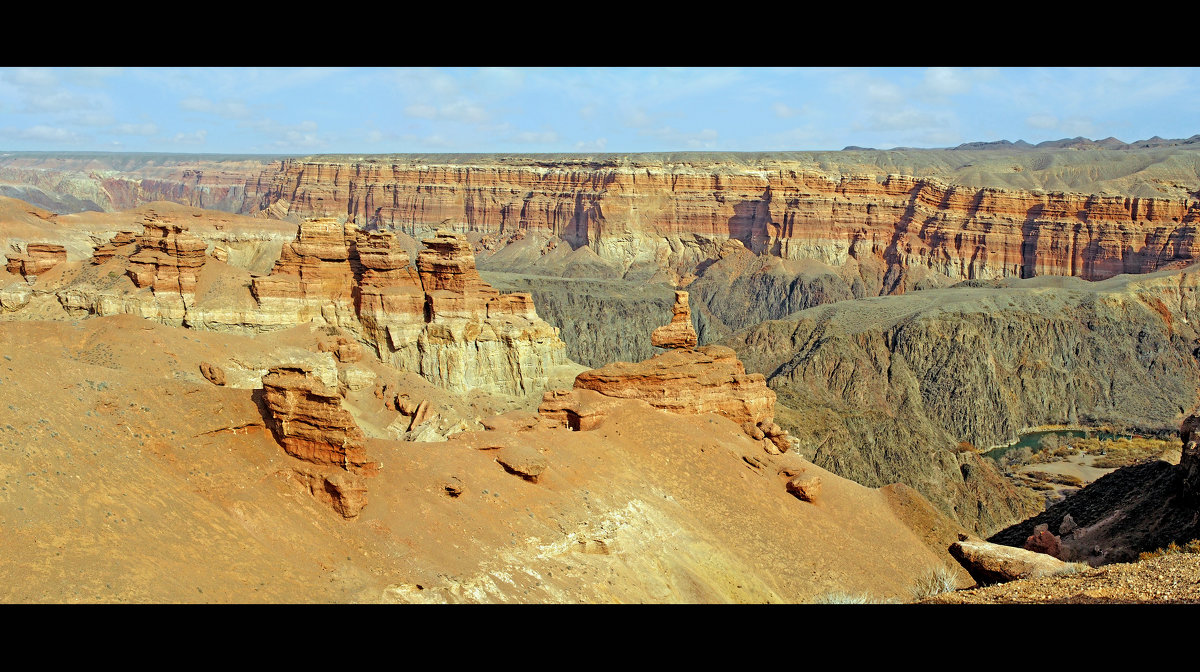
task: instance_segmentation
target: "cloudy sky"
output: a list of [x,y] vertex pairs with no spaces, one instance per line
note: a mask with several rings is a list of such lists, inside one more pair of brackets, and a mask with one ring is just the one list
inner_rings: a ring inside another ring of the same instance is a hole
[[848,145],[884,148],[953,146],[963,142],[1023,139],[1031,143],[1080,135],[1096,139],[1113,136],[1128,142],[1157,135],[1178,138],[1200,133],[1200,68],[947,68],[0,68],[0,150],[193,152],[291,154],[318,153],[764,151],[836,150]]

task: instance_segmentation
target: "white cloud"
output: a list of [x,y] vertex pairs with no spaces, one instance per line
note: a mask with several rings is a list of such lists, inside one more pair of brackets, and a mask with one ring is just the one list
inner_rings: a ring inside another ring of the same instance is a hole
[[404,112],[407,116],[415,118],[432,119],[436,118],[438,111],[434,106],[422,103],[415,103],[404,108]]
[[464,123],[482,123],[487,121],[489,117],[487,110],[481,106],[465,99],[459,99],[446,104],[437,106],[426,103],[415,103],[404,107],[404,113],[410,117],[441,121],[454,121]]
[[947,96],[967,93],[971,87],[971,83],[960,69],[943,67],[931,67],[926,70],[922,87],[929,93],[936,96]]
[[904,97],[902,90],[897,86],[891,83],[880,80],[871,80],[863,87],[863,91],[870,102],[878,104],[892,105],[903,103]]
[[191,133],[178,132],[170,141],[177,144],[194,145],[205,145],[208,132],[206,129],[200,129]]
[[62,120],[75,124],[86,126],[97,127],[109,126],[116,123],[116,119],[110,114],[104,111],[87,108],[80,108],[61,115]]
[[880,131],[913,130],[942,125],[944,121],[939,115],[910,107],[899,109],[891,109],[873,112],[869,116],[869,123],[866,128],[870,130]]
[[76,132],[69,129],[44,125],[37,125],[24,129],[5,129],[4,135],[21,139],[59,144],[77,144],[84,139]]
[[475,89],[502,94],[513,94],[523,87],[525,79],[525,72],[519,69],[499,67],[485,67],[477,69],[470,81]]
[[558,142],[559,138],[558,133],[552,130],[539,132],[525,131],[517,133],[513,138],[516,142],[526,144],[550,144]]
[[459,88],[456,79],[452,76],[445,72],[428,68],[404,68],[394,71],[393,78],[397,86],[401,91],[410,95],[420,97],[431,96],[435,98],[449,98],[458,94]]
[[604,152],[608,142],[606,138],[601,137],[591,141],[580,141],[575,144],[575,150],[583,152],[593,151],[598,152]]
[[1056,116],[1049,114],[1035,114],[1026,118],[1025,123],[1032,128],[1045,129],[1055,128],[1059,122]]
[[777,117],[784,118],[789,118],[800,114],[805,110],[802,108],[793,108],[781,102],[776,102],[772,104],[772,109]]
[[251,111],[244,101],[233,99],[227,99],[217,102],[202,97],[194,96],[180,100],[179,105],[181,109],[215,115],[228,119],[244,119],[251,116]]
[[49,68],[8,68],[0,69],[0,75],[4,80],[21,87],[46,88],[56,86],[58,82],[57,74]]
[[124,73],[124,68],[116,67],[80,67],[69,69],[63,74],[73,82],[80,85],[92,87],[96,87],[103,86],[108,78],[119,76]]
[[152,136],[159,133],[159,129],[157,125],[151,122],[146,122],[140,124],[126,123],[118,125],[111,129],[111,132],[120,135]]
[[83,109],[94,109],[96,105],[94,99],[66,90],[58,90],[51,92],[26,92],[24,111],[30,113],[60,112]]

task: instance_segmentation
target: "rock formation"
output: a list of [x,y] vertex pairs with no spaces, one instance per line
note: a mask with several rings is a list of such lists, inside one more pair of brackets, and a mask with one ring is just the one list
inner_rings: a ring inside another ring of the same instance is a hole
[[336,325],[353,319],[353,294],[356,283],[357,257],[354,253],[355,239],[353,225],[339,222],[337,218],[324,217],[306,220],[299,225],[296,240],[283,246],[281,255],[268,276],[253,278],[251,289],[260,309],[263,323],[285,325],[305,322],[319,316]]
[[1034,532],[1026,541],[1023,548],[1034,552],[1046,554],[1056,558],[1062,559],[1063,552],[1062,549],[1061,538],[1049,531],[1048,525],[1044,524],[1037,527]]
[[[763,374],[747,374],[731,348],[715,345],[693,349],[689,347],[679,320],[688,313],[686,292],[677,292],[672,321],[666,328],[666,337],[656,337],[656,343],[674,343],[678,346],[640,363],[619,362],[581,373],[576,377],[574,387],[580,390],[591,390],[608,397],[640,399],[657,408],[680,414],[716,413],[736,422],[755,440],[770,439],[771,451],[788,451],[790,444],[786,433],[772,422],[776,395],[767,385]],[[546,393],[543,408],[556,399],[556,394]]]
[[126,274],[138,288],[151,288],[152,301],[134,303],[133,311],[146,316],[156,316],[176,324],[183,322],[194,304],[198,276],[206,260],[206,243],[188,232],[186,225],[162,218],[152,212],[147,215],[143,225],[143,233],[134,239],[135,251],[129,256]]
[[686,291],[676,291],[672,318],[669,324],[654,330],[651,335],[651,341],[654,346],[668,349],[693,348],[697,345],[698,339],[691,321],[691,312]]
[[23,276],[27,278],[39,276],[67,259],[67,253],[65,247],[61,245],[45,243],[29,243],[24,254],[16,253],[7,255],[6,271],[11,274]]
[[285,366],[272,368],[263,378],[263,399],[270,414],[269,424],[277,440],[289,455],[326,469],[296,468],[296,474],[310,491],[347,518],[354,518],[366,504],[365,478],[376,475],[380,467],[379,463],[371,461],[366,454],[366,437],[349,412],[343,408],[337,390],[328,389],[304,367]]
[[953,152],[941,161],[938,153],[830,152],[739,157],[646,155],[623,158],[564,157],[554,160],[513,157],[374,157],[369,160],[196,161],[123,167],[124,175],[70,158],[4,157],[0,172],[6,184],[26,184],[32,192],[76,202],[78,208],[125,209],[158,199],[271,217],[347,217],[362,226],[385,226],[417,234],[448,220],[501,239],[520,231],[552,235],[576,248],[586,246],[624,271],[645,262],[685,277],[724,240],[738,240],[754,253],[790,259],[812,259],[836,266],[882,265],[882,271],[864,274],[871,294],[905,291],[926,271],[959,280],[1067,274],[1094,280],[1125,272],[1147,272],[1194,258],[1198,207],[1191,190],[1179,182],[1179,151],[1147,147],[1103,152],[1104,171],[1087,166],[1097,152],[1054,150],[1018,153],[1006,161],[996,152]]
[[656,163],[646,166],[514,165],[420,165],[404,163],[339,163],[285,159],[275,174],[265,173],[246,202],[265,208],[266,204],[286,203],[286,213],[307,216],[332,212],[411,231],[445,220],[467,222],[476,231],[502,235],[518,227],[561,237],[573,246],[590,245],[601,258],[617,261],[626,268],[639,260],[671,257],[694,264],[704,259],[704,247],[673,247],[669,240],[737,239],[755,252],[791,259],[813,259],[837,266],[873,258],[892,269],[881,291],[903,290],[909,283],[908,268],[923,269],[958,279],[1072,275],[1095,280],[1122,273],[1151,271],[1191,257],[1199,205],[1188,200],[978,188],[901,175],[829,174],[779,160],[762,167]]
[[961,539],[950,547],[949,552],[971,575],[981,585],[1007,582],[1012,580],[1050,576],[1073,571],[1076,567],[1043,553],[991,543],[975,539]]
[[[458,393],[474,389],[519,396],[542,393],[549,381],[568,378],[583,368],[569,361],[556,330],[538,317],[529,293],[502,294],[480,279],[469,242],[463,236],[443,231],[429,240],[414,269],[393,232],[360,232],[335,218],[320,218],[300,223],[295,240],[286,244],[268,276],[227,273],[224,264],[209,274],[198,297],[199,278],[204,267],[206,242],[188,233],[186,226],[151,212],[146,217],[142,236],[120,234],[95,249],[92,267],[127,257],[125,273],[137,289],[150,288],[150,294],[140,293],[113,281],[115,274],[92,270],[55,292],[59,302],[68,312],[102,314],[129,313],[175,325],[247,333],[261,333],[313,321],[343,330],[336,339],[320,344],[344,363],[362,358],[359,340],[376,349],[383,360]],[[28,294],[5,290],[3,310],[19,310],[28,303]]]
[[767,387],[763,374],[747,374],[731,348],[715,345],[701,347],[696,350],[670,350],[640,363],[619,362],[579,374],[575,382],[576,388],[593,390],[607,396],[625,398],[641,399],[658,408],[681,414],[718,413],[741,425],[748,423],[754,426],[772,419],[776,394]]
[[822,482],[820,478],[816,476],[807,476],[802,475],[791,478],[785,486],[788,492],[800,500],[812,503],[816,502],[820,492]]
[[218,386],[225,386],[227,383],[227,378],[224,369],[209,362],[201,362],[200,369],[202,375],[205,379]]
[[117,233],[107,242],[99,245],[95,247],[91,261],[92,265],[100,265],[105,263],[112,259],[122,248],[126,248],[127,256],[135,251],[135,247],[128,247],[135,245],[136,239],[136,233],[123,231]]
[[198,238],[188,233],[185,225],[161,219],[151,213],[145,222],[143,234],[135,239],[137,250],[129,259],[127,274],[138,288],[150,287],[155,294],[194,295],[198,272],[205,262],[206,244]]
[[381,358],[395,366],[420,373],[426,379],[456,392],[479,389],[508,394],[523,395],[543,390],[550,378],[579,370],[565,358],[565,348],[555,329],[537,317],[529,294],[502,295],[479,277],[470,244],[460,235],[440,230],[434,238],[424,241],[426,247],[417,257],[417,277],[407,270],[407,256],[387,234],[370,236],[362,247],[364,272],[359,308],[367,339],[377,347]]
[[287,366],[272,368],[263,379],[263,397],[271,413],[272,427],[278,441],[290,455],[315,464],[339,467],[353,473],[372,475],[378,471],[378,464],[367,459],[365,444],[366,438],[351,415],[341,407],[341,399],[336,390],[327,388],[305,368]]

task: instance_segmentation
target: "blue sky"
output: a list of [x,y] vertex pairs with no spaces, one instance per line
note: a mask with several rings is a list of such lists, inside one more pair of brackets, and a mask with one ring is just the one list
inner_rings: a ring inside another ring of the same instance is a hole
[[848,145],[876,147],[943,147],[971,141],[1006,140],[1037,142],[1081,135],[1095,139],[1114,136],[1128,142],[1153,136],[1187,137],[1200,132],[1200,68],[923,68],[0,68],[0,150],[256,153],[559,152],[756,151],[836,150]]

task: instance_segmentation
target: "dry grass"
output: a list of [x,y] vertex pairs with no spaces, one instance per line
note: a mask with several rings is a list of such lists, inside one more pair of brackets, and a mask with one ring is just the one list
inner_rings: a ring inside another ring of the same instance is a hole
[[1029,459],[1029,463],[1045,463],[1062,461],[1074,455],[1083,454],[1097,456],[1092,466],[1103,468],[1121,468],[1157,458],[1167,449],[1176,449],[1182,444],[1178,436],[1166,439],[1135,437],[1112,439],[1084,438],[1063,439],[1067,443],[1056,445],[1050,445],[1035,453]]
[[1024,474],[1031,479],[1044,482],[1053,483],[1075,487],[1083,487],[1085,484],[1083,479],[1073,475],[1052,473],[1040,471],[1029,471]]
[[945,565],[928,569],[909,589],[914,601],[956,590],[958,578],[956,571]]
[[1139,561],[1147,560],[1168,555],[1183,554],[1183,553],[1192,554],[1200,553],[1200,539],[1193,539],[1181,547],[1173,541],[1166,547],[1139,554]]

